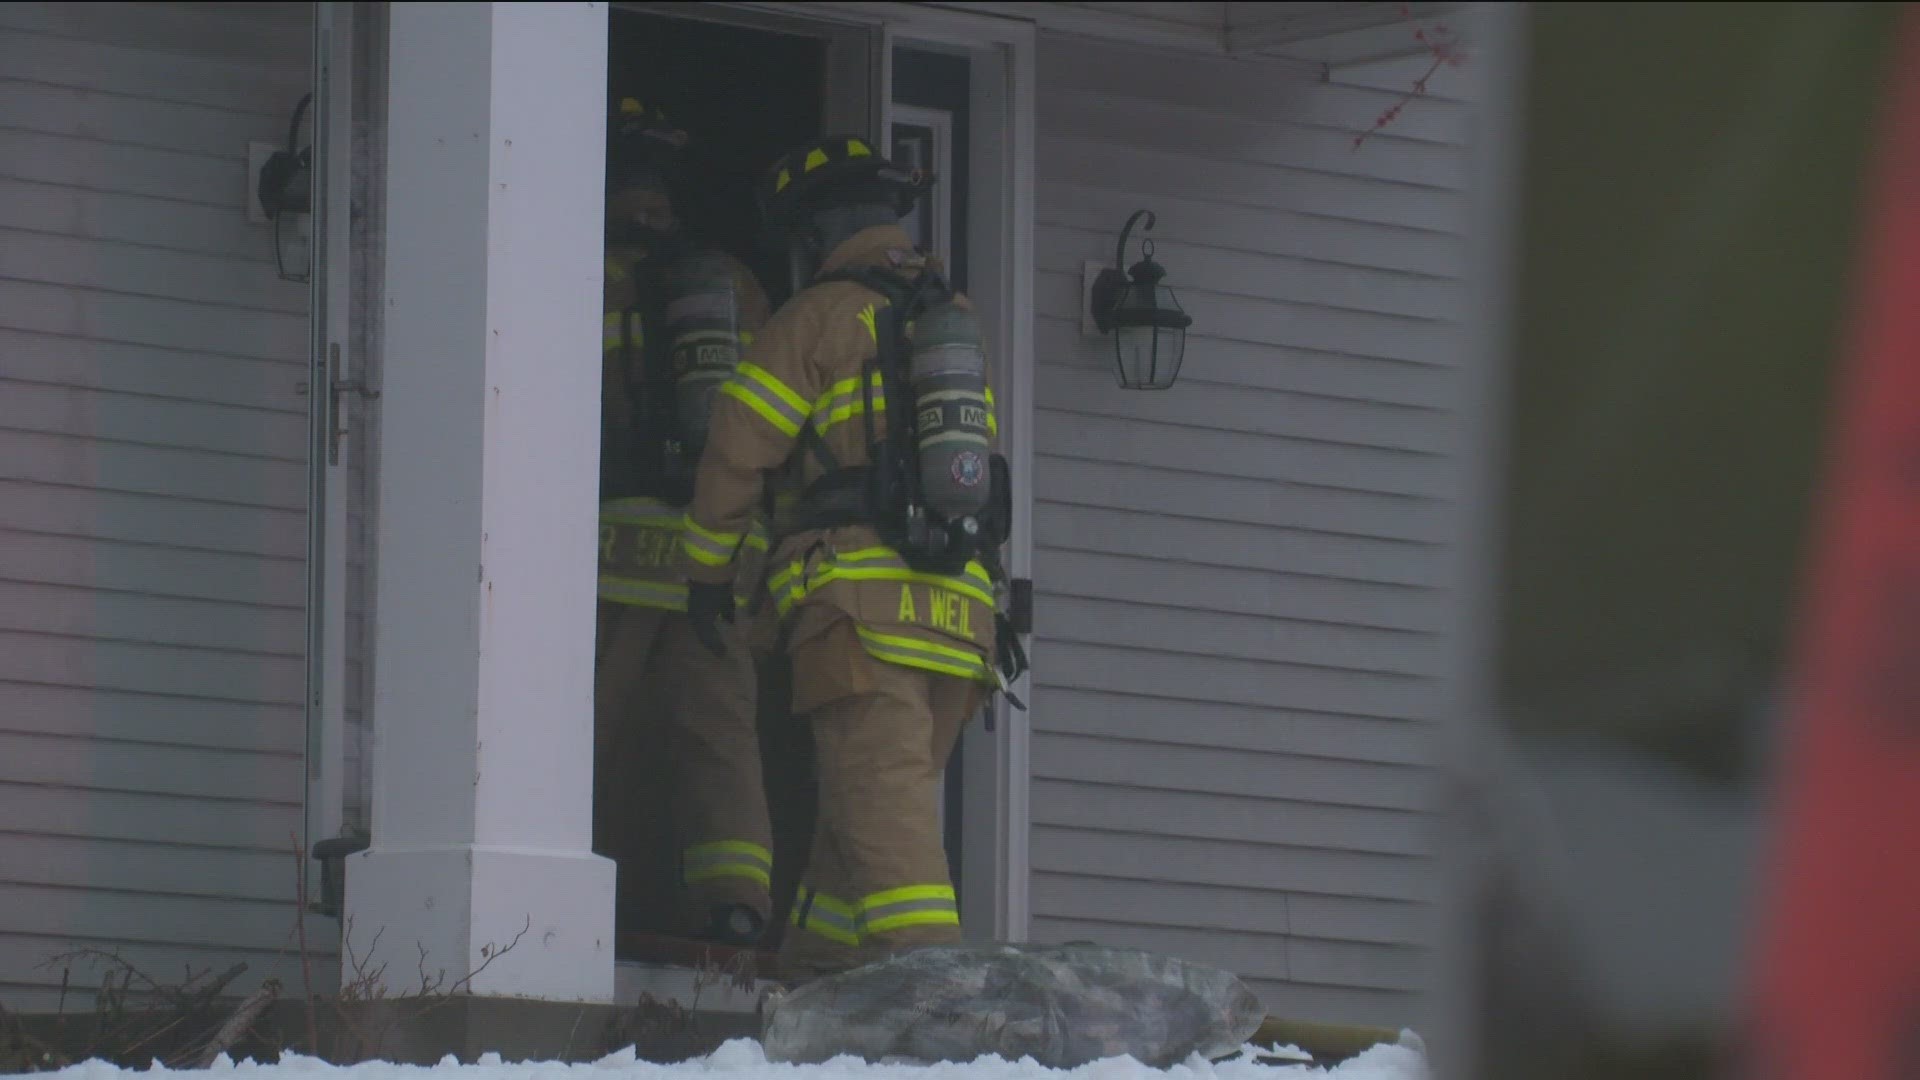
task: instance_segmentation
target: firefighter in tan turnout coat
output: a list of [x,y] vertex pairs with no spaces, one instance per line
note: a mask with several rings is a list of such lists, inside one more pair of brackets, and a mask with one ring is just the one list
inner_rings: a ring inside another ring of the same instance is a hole
[[780,619],[781,643],[792,664],[792,712],[810,724],[817,748],[818,816],[811,856],[781,949],[781,973],[792,982],[855,966],[906,948],[959,940],[959,915],[938,825],[937,787],[963,725],[985,704],[996,682],[997,616],[998,548],[1008,529],[1003,460],[993,452],[997,431],[978,335],[965,298],[951,293],[897,222],[924,190],[925,177],[893,166],[856,137],[830,137],[786,156],[771,170],[765,204],[770,223],[819,264],[810,284],[771,318],[717,398],[682,541],[692,623],[710,637],[733,616],[739,561],[757,507],[779,502],[763,599]]
[[[687,243],[672,203],[670,177],[686,135],[636,100],[625,99],[608,127],[608,239],[605,274],[599,595],[596,683],[595,849],[619,862],[623,908],[648,884],[655,869],[641,840],[657,811],[648,806],[649,763],[664,763],[676,837],[682,932],[735,945],[757,944],[770,914],[771,838],[757,730],[752,626],[726,629],[730,649],[721,657],[700,646],[686,617],[686,585],[674,565],[682,522],[711,399],[768,313],[768,299],[748,268],[726,254]],[[744,546],[748,563],[764,558],[766,535],[757,530]]]

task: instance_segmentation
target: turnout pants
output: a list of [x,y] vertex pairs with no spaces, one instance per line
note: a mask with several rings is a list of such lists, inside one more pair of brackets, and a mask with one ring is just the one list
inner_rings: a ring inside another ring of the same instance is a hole
[[721,622],[728,655],[718,659],[699,644],[684,613],[600,601],[595,690],[594,848],[619,863],[619,896],[626,903],[647,892],[648,844],[660,800],[645,778],[663,777],[670,803],[681,890],[679,912],[683,931],[694,932],[707,926],[709,904],[744,903],[766,918],[770,915],[771,836],[756,723],[756,673],[752,656],[740,628]]
[[849,618],[792,649],[794,711],[810,724],[816,744],[818,807],[814,840],[780,952],[780,973],[790,981],[803,981],[870,963],[916,946],[958,943],[962,934],[938,817],[939,782],[962,729],[984,701],[984,687],[967,680],[873,659],[862,645]]

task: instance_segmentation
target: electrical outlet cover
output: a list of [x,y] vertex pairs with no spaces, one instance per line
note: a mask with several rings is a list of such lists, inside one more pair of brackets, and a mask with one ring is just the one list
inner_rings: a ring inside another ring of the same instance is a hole
[[247,162],[244,194],[243,199],[248,221],[255,224],[270,224],[269,219],[259,201],[258,188],[261,171],[270,157],[280,148],[269,142],[249,141],[247,145]]
[[1084,260],[1083,267],[1082,298],[1080,309],[1080,318],[1083,335],[1100,337],[1101,332],[1093,319],[1091,299],[1093,286],[1099,275],[1110,264],[1094,260]]

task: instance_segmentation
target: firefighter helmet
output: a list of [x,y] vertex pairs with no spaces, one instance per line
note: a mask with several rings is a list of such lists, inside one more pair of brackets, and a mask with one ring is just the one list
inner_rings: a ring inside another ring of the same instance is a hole
[[762,202],[771,220],[790,220],[798,214],[828,207],[867,203],[891,204],[904,216],[927,189],[929,177],[917,168],[901,167],[874,152],[866,140],[857,136],[837,135],[821,138],[781,156],[768,172],[762,190]]
[[686,132],[670,121],[660,109],[648,106],[636,98],[628,97],[619,102],[608,122],[607,165],[610,190],[628,186],[667,186],[688,138]]

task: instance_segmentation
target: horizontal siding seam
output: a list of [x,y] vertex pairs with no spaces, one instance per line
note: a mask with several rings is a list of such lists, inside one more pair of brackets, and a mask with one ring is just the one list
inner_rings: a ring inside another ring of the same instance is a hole
[[[1308,358],[1398,366],[1457,378],[1460,365],[1450,362],[1437,362],[1376,355],[1282,342],[1234,338],[1191,329],[1186,336],[1189,350],[1195,342],[1216,341],[1275,350]],[[1066,314],[1042,309],[1035,312],[1036,320],[1057,322],[1071,325],[1078,330],[1080,317],[1079,313]],[[1058,270],[1045,273],[1069,276]]]
[[1173,154],[1200,162],[1263,169],[1271,169],[1334,180],[1380,185],[1403,190],[1441,195],[1464,195],[1467,189],[1389,177],[1366,173],[1344,172],[1298,164],[1287,164],[1183,148],[1168,148],[1157,145],[1144,146],[1138,141],[1129,142],[1122,138],[1083,133],[1073,134],[1056,134],[1047,141],[1062,144],[1090,144],[1107,148],[1159,154]]
[[[1188,350],[1192,350],[1195,342],[1215,341],[1224,343],[1274,349],[1320,358],[1370,363],[1395,364],[1427,371],[1444,373],[1450,377],[1457,377],[1461,365],[1451,361],[1432,361],[1330,349],[1275,340],[1238,337],[1212,332],[1190,330],[1186,336]],[[1037,309],[1035,319],[1049,319],[1079,325],[1079,315]],[[1044,273],[1065,277],[1069,276],[1059,272],[1049,271]]]
[[[1223,752],[1245,755],[1302,759],[1308,761],[1402,768],[1430,772],[1430,765],[1312,750],[1272,749],[1237,743],[1224,744],[1195,741],[1187,731],[1180,732],[1181,738],[1176,741],[1172,735],[1162,738],[1134,735],[1111,735],[1105,732],[1037,725],[1033,729],[1033,735],[1104,739],[1151,747]],[[1169,790],[1162,788],[1150,788],[1134,782],[1113,781],[1050,773],[1047,778],[1063,782],[1106,788],[1153,790]],[[1277,795],[1234,794],[1226,797],[1265,803],[1280,803],[1299,806],[1327,805],[1318,800]],[[1386,807],[1368,807],[1383,812],[1425,817],[1425,811]],[[1400,721],[1415,725],[1421,721]],[[1219,794],[1212,792],[1194,792],[1209,795]]]
[[[256,560],[287,564],[305,569],[305,557],[244,553],[239,553],[223,549],[211,549],[146,540],[126,539],[106,539],[87,534],[58,532],[0,524],[0,536],[11,535],[40,537],[59,540],[75,540],[90,544],[96,543],[150,549],[163,552],[176,552],[252,561]],[[179,596],[178,599],[205,599],[199,597]],[[280,607],[287,605],[266,605]]]
[[[1122,411],[1101,411],[1093,408],[1035,403],[1035,414],[1047,414],[1228,435],[1240,435],[1330,448],[1417,458],[1439,462],[1450,461],[1454,455],[1450,451],[1414,449],[1409,447],[1345,441],[1293,431],[1214,425],[1155,417],[1128,416]],[[1093,458],[1056,451],[1044,451],[1037,455],[1181,473],[1190,473],[1224,479],[1241,479],[1282,484],[1292,487],[1412,500],[1438,505],[1452,505],[1457,499],[1297,480],[1196,470],[1175,466],[1128,462],[1106,457]],[[1261,393],[1285,394],[1289,391],[1257,391]]]
[[[195,445],[156,442],[94,433],[81,433],[65,430],[52,430],[18,427],[0,423],[0,431],[30,436],[82,441],[91,444],[102,444],[160,451],[202,454],[248,462],[269,462],[280,464],[305,465],[307,456],[289,456],[274,454],[253,453]],[[177,496],[165,495],[170,499]]]
[[[1212,698],[1147,693],[1136,691],[1115,691],[1105,682],[1075,682],[1063,681],[1057,676],[1048,675],[1035,677],[1036,688],[1067,691],[1112,693],[1145,701],[1165,702],[1175,705],[1215,702]],[[1335,719],[1345,717],[1362,720],[1401,723],[1423,723],[1427,721],[1404,717],[1351,709],[1335,710],[1322,706],[1315,709],[1316,714]],[[1235,699],[1220,699],[1218,703],[1241,708],[1259,708]]]
[[[1468,145],[1459,139],[1423,137],[1403,129],[1386,128],[1371,132],[1362,127],[1291,117],[1273,119],[1238,113],[1226,113],[1231,120],[1241,123],[1349,136],[1366,135],[1368,143],[1378,143],[1383,146],[1401,146],[1408,149],[1465,150]],[[1200,116],[1213,115],[1208,108],[1192,103],[1161,97],[1146,97],[1124,88],[1091,86],[1081,83],[1057,83],[1040,86],[1041,95],[1056,93],[1121,102],[1137,102],[1143,105]],[[1307,95],[1328,86],[1337,86],[1346,91],[1364,90],[1390,99],[1393,95],[1353,85],[1304,81],[1289,87]],[[1450,99],[1436,98],[1430,100],[1460,104]]]
[[[177,100],[154,96],[166,90],[158,90],[153,93],[128,91],[114,88],[57,82],[28,76],[8,75],[0,78],[0,85],[13,85],[36,89],[89,94],[135,102],[158,102],[175,108],[199,110],[228,117],[258,120],[274,120],[284,125],[286,117],[283,113],[265,108],[254,110],[238,107]],[[38,32],[0,26],[0,36],[33,34]],[[61,40],[78,40],[88,44],[98,44],[84,39],[61,38]]]
[[[1035,458],[1109,466],[1179,476],[1195,477],[1269,486],[1292,492],[1336,492],[1412,504],[1420,508],[1439,510],[1455,506],[1455,499],[1368,488],[1345,488],[1281,478],[1239,475],[1171,465],[1136,462],[1057,451],[1036,451]],[[1374,445],[1332,444],[1343,448],[1444,459],[1448,456],[1443,452],[1432,452]],[[1234,429],[1197,427],[1196,430],[1294,440],[1294,435]],[[1061,414],[1128,421],[1128,417],[1072,412],[1062,409]],[[1048,407],[1036,407],[1036,413],[1055,411]],[[1393,508],[1398,510],[1414,508],[1403,506]]]
[[[93,732],[78,734],[15,727],[10,720],[0,716],[0,734],[57,742],[83,743],[90,745],[170,750],[199,754],[229,755],[301,763],[305,757],[304,749],[272,750],[206,742],[173,742],[151,738],[133,738],[117,735],[106,735]],[[14,831],[0,826],[0,835],[6,835]],[[200,796],[181,796],[193,799]]]
[[133,142],[91,134],[81,134],[69,129],[56,129],[27,127],[14,123],[0,122],[0,133],[9,132],[58,139],[64,141],[168,155],[177,158],[190,159],[198,162],[245,166],[247,159],[243,153],[209,153],[197,150],[188,150],[162,144]]
[[[0,179],[12,182],[64,188],[92,194],[156,200],[207,209],[235,210],[231,200],[213,201],[162,194],[145,191],[133,191],[122,188],[105,188],[68,180],[53,182],[40,177],[24,176],[7,170],[0,163]],[[27,134],[41,135],[46,133],[28,130]],[[137,149],[148,150],[152,148],[140,147]]]
[[[1412,629],[1402,626],[1372,626],[1347,620],[1241,611],[1221,611],[1213,607],[1197,607],[1186,604],[1128,596],[1085,592],[1054,586],[1036,587],[1036,594],[1042,597],[1120,604],[1138,607],[1179,611],[1195,611],[1312,629],[1356,628],[1376,633],[1423,639],[1440,639],[1446,631],[1435,629]],[[1279,577],[1302,578],[1427,591],[1443,591],[1433,586],[1402,585],[1397,583],[1249,567],[1233,568]],[[1036,550],[1066,553],[1109,555],[1113,553],[1048,545],[1036,545]],[[1128,559],[1140,556],[1118,555]],[[1157,560],[1174,563],[1178,560]]]
[[[1042,812],[1035,810],[1032,819],[1034,824],[1059,829],[1082,830],[1114,835],[1159,837],[1170,839],[1242,844],[1265,843],[1240,838],[1184,832],[1168,832],[1154,828],[1096,826],[1082,823],[1044,820]],[[1218,787],[1204,788],[1167,782],[1151,782],[1142,780],[1127,783],[1111,782],[1104,786],[1156,793],[1183,794],[1206,798],[1233,799],[1259,799],[1263,797],[1244,790],[1231,790]],[[1422,816],[1426,813],[1421,809],[1375,801],[1367,802],[1337,796],[1312,799],[1296,798],[1288,801],[1298,805],[1311,805],[1334,809],[1385,812]],[[1267,845],[1294,851],[1361,854],[1379,858],[1425,858],[1421,855],[1398,851],[1382,851],[1342,844],[1289,841]],[[1035,766],[1032,778],[1074,783],[1090,783],[1084,777],[1058,768],[1045,769]]]
[[[272,513],[306,514],[305,506],[275,505],[170,493],[158,493],[154,491],[84,484],[72,484],[10,474],[4,471],[4,461],[0,461],[0,481],[33,485],[86,494],[101,493],[156,499],[175,504],[196,505]],[[36,436],[45,436],[51,434],[42,432],[19,432]],[[186,452],[200,453],[205,451],[182,450]]]
[[[65,382],[15,376],[0,377],[0,384],[10,383],[54,389],[84,391],[138,398],[151,401],[187,403],[225,409],[237,409],[279,417],[305,417],[310,411],[303,407],[278,408],[273,406],[213,400],[202,396],[179,395],[127,389],[95,382]],[[12,429],[35,434],[61,434],[33,429]],[[236,453],[235,456],[251,457],[256,456]],[[183,447],[187,449],[201,449],[197,447]]]
[[[1035,905],[1034,918],[1108,926],[1207,933],[1214,932],[1228,934],[1271,938],[1277,943],[1288,940],[1356,945],[1385,950],[1400,951],[1419,956],[1436,956],[1435,948],[1410,942],[1382,941],[1373,938],[1332,936],[1324,933],[1303,933],[1286,929],[1270,930],[1223,925],[1213,922],[1176,923],[1150,916],[1124,919],[1087,914],[1068,910],[1050,911]],[[1336,987],[1361,986],[1368,989],[1379,989],[1361,984],[1334,983]],[[1299,985],[1312,985],[1290,978],[1285,981]]]
[[[304,659],[304,651],[285,653],[266,652],[246,649],[237,646],[185,645],[175,643],[118,637],[101,634],[76,634],[57,631],[20,629],[4,631],[39,638],[78,643],[123,645],[198,653],[211,653],[257,660],[274,660],[279,661]],[[290,700],[298,703],[301,699],[297,697]]]
[[[1181,238],[1172,241],[1181,246],[1219,253],[1276,260],[1300,264],[1303,270],[1364,271],[1405,279],[1405,284],[1465,284],[1462,275],[1439,275],[1369,262],[1350,262],[1322,257],[1275,252],[1270,250],[1237,247],[1217,242]],[[1042,227],[1084,234],[1089,237],[1109,237],[1109,232],[1062,217],[1054,217],[1050,206],[1036,207],[1036,224]],[[1393,314],[1372,309],[1334,308],[1364,314]],[[1229,296],[1272,299],[1251,294],[1221,293]],[[1052,269],[1056,272],[1070,272],[1041,265],[1040,269]],[[1288,301],[1303,304],[1308,301]]]
[[[58,240],[73,240],[89,243],[118,245],[152,252],[232,263],[265,273],[276,269],[273,259],[263,256],[250,256],[202,248],[189,248],[120,236],[34,227],[26,225],[0,225],[0,233],[10,232]],[[67,186],[39,181],[10,181],[42,187],[62,188]],[[36,278],[28,280],[43,284],[59,284]],[[116,195],[122,198],[146,198],[150,196]]]
[[[1310,536],[1344,539],[1358,539],[1436,549],[1449,547],[1444,540],[1427,540],[1403,536],[1341,531],[1307,526],[1272,524],[1241,519],[1183,513],[1152,511],[1155,516],[1176,520],[1236,525],[1285,531]],[[1071,497],[1055,495],[1043,498],[1036,496],[1036,508],[1050,505],[1078,507],[1097,510],[1127,510],[1107,503],[1083,501]]]
[[[284,810],[301,810],[305,804],[298,798],[283,801],[211,794],[192,794],[121,787],[21,780],[0,780],[0,784],[22,788],[56,790],[82,794],[95,793],[178,799],[225,805],[238,809]],[[234,845],[235,850],[276,851],[281,849]],[[127,842],[146,843],[142,840]]]
[[[36,586],[110,596],[203,604],[218,605],[253,612],[295,613],[304,611],[305,604],[277,604],[208,596],[203,594],[187,594],[95,584],[86,584],[37,578],[15,577],[0,569],[0,583]],[[37,634],[41,631],[22,628],[20,632]],[[13,531],[0,527],[0,535]]]
[[96,285],[71,283],[38,278],[0,274],[0,281],[47,287],[85,294],[126,298],[182,305],[218,312],[237,312],[305,320],[308,315],[304,301],[297,307],[264,307],[255,305],[222,301],[200,300],[171,295],[111,288]]
[[244,904],[289,905],[296,903],[292,896],[284,899],[228,892],[184,892],[177,889],[143,888],[121,885],[90,885],[83,888],[46,881],[13,877],[4,869],[0,869],[0,885],[34,888],[74,889],[125,897],[151,897],[172,900],[198,901],[207,900]]
[[[1255,203],[1217,196],[1185,194],[1178,197],[1186,201],[1267,213],[1281,213],[1303,218],[1383,229],[1394,229],[1417,235],[1464,240],[1468,237],[1465,229],[1442,229],[1347,215],[1296,207],[1285,207],[1267,203]],[[1068,176],[1044,174],[1039,179],[1043,181],[1069,183],[1117,196],[1138,199],[1142,193],[1132,189],[1085,181]]]
[[[150,343],[110,337],[97,333],[74,333],[19,326],[0,322],[0,328],[13,333],[67,341],[121,345],[129,348],[179,354],[193,358],[203,358],[269,365],[291,369],[290,374],[305,373],[308,367],[305,356],[291,358],[235,353],[192,347]],[[27,284],[50,288],[65,288],[48,282],[31,281]],[[304,320],[306,315],[297,316]]]

